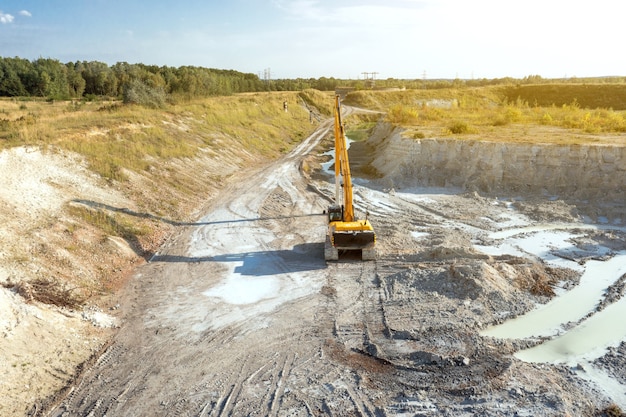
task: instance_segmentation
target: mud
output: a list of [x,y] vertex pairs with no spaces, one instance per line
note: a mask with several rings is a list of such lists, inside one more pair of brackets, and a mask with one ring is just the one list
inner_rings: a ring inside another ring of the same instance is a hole
[[[145,266],[140,267],[119,300],[121,327],[107,349],[67,390],[37,405],[35,414],[52,416],[159,415],[223,416],[228,415],[299,416],[336,415],[388,416],[561,415],[590,416],[616,401],[605,388],[578,375],[580,369],[566,364],[535,364],[516,359],[516,351],[542,343],[541,338],[503,339],[480,335],[488,327],[527,312],[555,297],[555,288],[564,290],[578,286],[581,270],[551,265],[540,256],[517,246],[518,253],[489,254],[479,249],[500,242],[493,232],[559,221],[565,231],[579,224],[578,247],[589,240],[604,242],[614,251],[623,249],[626,243],[618,208],[611,210],[607,228],[591,228],[572,200],[520,198],[522,189],[497,197],[482,193],[481,180],[459,182],[467,173],[440,166],[437,180],[406,172],[407,166],[419,173],[418,164],[387,154],[377,147],[396,136],[383,135],[364,145],[375,151],[373,160],[355,155],[355,172],[377,170],[380,177],[357,180],[355,198],[359,212],[367,211],[378,235],[378,259],[369,263],[349,260],[326,264],[323,258],[324,212],[334,188],[321,169],[330,124],[326,123],[291,154],[268,167],[238,177],[211,202],[205,215],[195,224],[182,227]],[[623,342],[592,363],[623,385]],[[590,252],[567,250],[571,262],[584,266]],[[616,284],[606,303],[622,298],[624,288]],[[302,160],[317,169],[301,172]],[[414,158],[417,153],[405,151],[401,157]],[[461,149],[453,162],[461,165]]]

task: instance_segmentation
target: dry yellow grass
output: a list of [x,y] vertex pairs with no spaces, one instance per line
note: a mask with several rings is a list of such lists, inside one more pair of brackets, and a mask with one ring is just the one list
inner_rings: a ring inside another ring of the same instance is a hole
[[[104,177],[114,180],[125,180],[123,170],[144,171],[154,164],[154,160],[193,157],[202,149],[216,146],[216,139],[239,142],[239,146],[267,157],[274,157],[286,151],[306,136],[312,129],[309,119],[309,112],[302,105],[302,101],[296,92],[279,93],[261,93],[209,98],[171,105],[164,109],[152,109],[113,102],[48,102],[41,100],[20,101],[11,99],[0,100],[0,149],[14,146],[29,145],[60,148],[76,152],[86,157],[92,169]],[[288,102],[288,112],[283,111],[283,101]]]
[[[201,99],[173,104],[164,109],[152,109],[115,102],[47,102],[43,100],[22,100],[0,99],[0,150],[20,146],[35,146],[47,152],[72,151],[83,156],[88,168],[126,194],[141,211],[175,221],[187,221],[209,191],[218,187],[237,165],[260,163],[275,158],[291,149],[317,127],[309,121],[309,114],[297,92],[281,93],[259,93]],[[78,211],[69,206],[66,213],[81,224],[89,224],[105,235],[121,236],[130,241],[138,241],[159,232],[160,224],[122,212],[109,212],[106,207],[92,212]],[[288,101],[288,112],[283,109],[283,101]],[[219,166],[202,167],[212,161]]]
[[421,90],[387,92],[365,91],[351,93],[347,101],[352,104],[387,112],[386,120],[406,129],[405,136],[415,138],[431,138],[446,137],[461,140],[475,140],[522,143],[579,144],[598,144],[616,146],[626,146],[626,112],[607,109],[583,109],[575,102],[567,105],[542,107],[529,105],[525,101],[508,102],[505,96],[499,95],[499,89],[486,87],[473,89]]

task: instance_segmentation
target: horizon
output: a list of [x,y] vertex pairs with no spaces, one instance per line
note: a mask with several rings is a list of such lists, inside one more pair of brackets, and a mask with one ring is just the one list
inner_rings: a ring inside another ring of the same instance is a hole
[[502,2],[494,0],[390,0],[383,4],[374,0],[345,0],[339,5],[329,0],[232,0],[228,2],[189,0],[173,4],[164,0],[156,0],[148,4],[134,0],[97,0],[86,2],[79,0],[7,0],[0,5],[0,55],[7,57],[21,57],[32,61],[41,58],[57,59],[61,62],[98,61],[111,65],[122,62],[171,67],[192,66],[238,71],[276,79],[318,78],[363,79],[363,73],[376,74],[376,79],[428,80],[521,78],[536,75],[549,79],[592,78],[607,77],[624,72],[624,62],[616,47],[616,41],[621,38],[621,12],[625,7],[607,0],[573,0],[568,2],[533,0]]
[[[483,80],[495,80],[506,79],[521,80],[533,77],[538,77],[542,80],[546,81],[555,80],[566,80],[570,81],[579,80],[588,80],[610,78],[626,78],[626,75],[604,75],[580,77],[575,76],[567,77],[554,77],[552,78],[544,77],[540,74],[529,74],[522,77],[505,76],[492,78],[402,78],[390,77],[373,79],[377,81],[395,80],[402,81],[416,81],[420,80],[427,81],[451,81],[458,80],[462,81]],[[120,63],[125,63],[131,65],[140,65],[162,67],[179,68],[187,66],[193,67],[204,68],[209,70],[226,71],[233,71],[245,74],[257,75],[259,79],[263,79],[262,75],[243,71],[233,68],[226,68],[204,67],[197,65],[188,65],[184,64],[179,66],[158,65],[141,62],[132,62],[120,61],[112,63],[95,60],[92,61],[80,59],[73,61],[62,61],[54,57],[39,57],[34,59],[30,59],[18,56],[0,56],[0,59],[22,59],[30,61],[32,63],[40,59],[46,59],[55,60],[65,65],[86,62],[100,62],[110,67]],[[365,81],[372,80],[372,78],[341,78],[333,76],[323,75],[319,77],[272,78],[268,78],[269,81],[274,80],[319,79],[323,78],[350,81]]]

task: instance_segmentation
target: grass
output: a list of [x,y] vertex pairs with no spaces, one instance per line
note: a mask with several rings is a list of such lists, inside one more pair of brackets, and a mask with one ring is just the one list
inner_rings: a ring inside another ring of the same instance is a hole
[[[511,142],[577,144],[590,143],[626,144],[626,111],[605,107],[589,108],[575,100],[565,104],[537,105],[541,102],[560,103],[572,97],[572,86],[564,86],[562,91],[553,85],[538,86],[530,91],[543,100],[534,99],[529,102],[532,97],[528,92],[525,96],[512,99],[511,94],[514,89],[498,87],[434,90],[392,91],[361,91],[350,93],[344,102],[385,112],[387,121],[406,129],[405,136],[415,138],[438,137],[453,137],[459,140],[481,140]],[[626,91],[622,88],[616,88],[614,97],[610,93],[611,89],[604,85],[586,86],[585,91],[591,96],[594,92],[606,100],[585,98],[584,103],[603,104],[619,103]]]
[[[80,293],[88,297],[116,287],[123,278],[114,276],[133,261],[115,257],[100,259],[92,265],[83,265],[85,251],[109,253],[108,236],[117,236],[127,241],[138,256],[149,256],[171,229],[172,222],[194,220],[197,210],[238,166],[246,166],[276,158],[290,150],[318,126],[310,122],[308,109],[303,104],[303,98],[296,92],[247,94],[174,102],[160,109],[152,109],[134,105],[125,105],[117,101],[59,101],[0,99],[0,151],[19,146],[34,146],[46,152],[70,151],[82,155],[89,169],[123,194],[135,211],[124,212],[113,206],[95,208],[68,203],[64,207],[68,233],[94,237],[94,241],[75,238],[69,239],[53,230],[56,224],[38,224],[38,228],[49,232],[51,237],[28,257],[19,256],[11,260],[25,268],[34,263],[42,267],[23,290],[31,292],[33,299],[59,304],[62,299],[70,300],[73,305],[88,298],[76,298]],[[322,106],[332,108],[332,95],[310,91],[306,96],[311,106],[319,99]],[[66,249],[65,256],[56,256],[53,251],[42,252],[58,245]],[[40,275],[55,277],[60,284],[35,281]],[[204,167],[210,160],[225,165],[224,174],[219,167]],[[78,289],[67,292],[62,282],[71,282]],[[75,266],[82,264],[84,274],[76,275]],[[283,101],[288,102],[288,112],[283,109]]]
[[332,117],[334,109],[334,104],[333,100],[334,96],[334,92],[323,92],[318,90],[312,89],[306,89],[298,94],[300,99],[305,103],[307,107],[316,109],[321,114],[328,117]]
[[600,108],[619,110],[626,110],[626,85],[622,84],[540,84],[532,85],[512,86],[501,88],[501,93],[508,102],[512,102],[521,101],[529,104],[534,107],[550,107],[554,106],[559,107],[577,102],[580,107],[591,109]]
[[[296,92],[280,93],[260,93],[211,98],[169,105],[166,109],[149,109],[141,106],[123,105],[117,102],[48,102],[41,100],[20,101],[14,100],[0,100],[0,149],[23,145],[62,148],[85,156],[91,169],[109,180],[123,181],[127,179],[126,171],[142,172],[150,168],[154,161],[164,161],[176,158],[191,158],[198,154],[202,148],[212,147],[219,151],[215,138],[220,138],[232,141],[254,153],[271,158],[287,151],[311,132],[312,127],[309,121],[309,112],[301,105],[303,100]],[[309,102],[322,99],[324,95],[310,93],[306,96]],[[283,109],[284,100],[289,104],[287,113]]]
[[371,115],[358,113],[351,115],[344,120],[345,135],[354,141],[361,141],[365,140],[370,136],[372,131],[377,124],[377,122],[380,117],[379,115]]
[[75,218],[80,219],[93,226],[110,236],[117,236],[131,241],[150,232],[150,230],[145,226],[124,216],[117,214],[113,214],[106,211],[93,209],[85,207],[70,205],[69,210],[70,214]]

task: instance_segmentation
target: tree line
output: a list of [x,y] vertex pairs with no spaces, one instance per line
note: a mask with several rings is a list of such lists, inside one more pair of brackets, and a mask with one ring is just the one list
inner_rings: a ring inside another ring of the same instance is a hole
[[246,92],[275,91],[295,91],[312,88],[324,91],[331,91],[346,82],[334,78],[265,80],[254,74],[236,71],[193,66],[171,67],[119,62],[113,65],[97,61],[82,61],[62,63],[58,60],[49,58],[40,58],[33,61],[17,57],[0,57],[0,97],[39,97],[60,100],[102,97],[120,98],[130,102],[147,97],[158,102],[164,100],[168,97],[189,98],[224,95]]
[[[236,71],[193,66],[171,67],[119,62],[113,65],[95,61],[82,61],[63,63],[56,59],[40,58],[33,61],[17,57],[0,57],[0,97],[41,97],[60,100],[105,97],[119,98],[125,101],[159,106],[170,97],[187,98],[234,94],[244,92],[277,91],[298,91],[310,88],[329,92],[339,87],[350,87],[355,89],[404,87],[410,89],[428,89],[493,85],[538,84],[555,81],[544,79],[537,74],[519,79],[512,78],[464,80],[428,80],[424,79],[404,80],[392,78],[377,80],[345,80],[328,77],[266,80],[255,74]],[[605,77],[604,78],[584,79],[569,78],[556,81],[563,82],[579,82],[625,83],[626,77]]]
[[31,61],[18,57],[13,58],[0,58],[0,96],[11,97],[42,97],[54,99],[74,99],[92,96],[101,96],[122,98],[134,88],[175,95],[186,95],[191,97],[217,95],[227,95],[239,92],[261,91],[265,88],[258,76],[231,70],[225,70],[188,66],[178,68],[121,62],[111,66],[97,61],[89,61],[62,63],[56,59],[42,58]]

